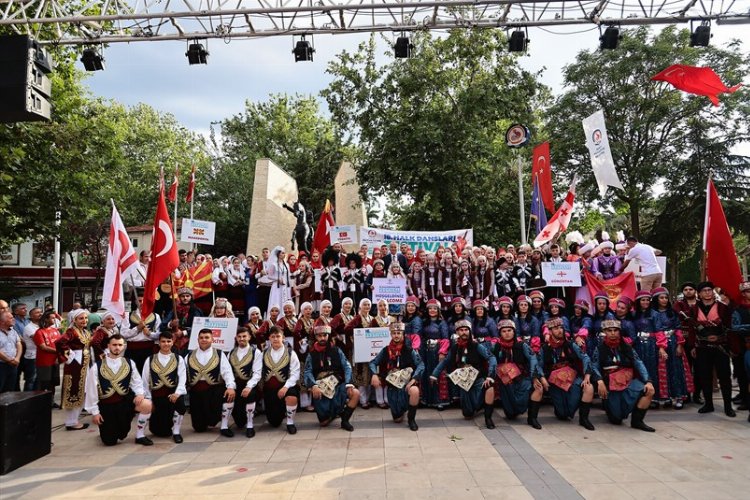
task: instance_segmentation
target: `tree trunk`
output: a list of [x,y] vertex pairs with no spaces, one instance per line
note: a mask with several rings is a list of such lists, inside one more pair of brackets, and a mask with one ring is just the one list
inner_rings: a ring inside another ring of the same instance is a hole
[[638,201],[631,201],[629,205],[630,205],[631,234],[634,238],[640,239],[640,222],[639,205],[640,205]]

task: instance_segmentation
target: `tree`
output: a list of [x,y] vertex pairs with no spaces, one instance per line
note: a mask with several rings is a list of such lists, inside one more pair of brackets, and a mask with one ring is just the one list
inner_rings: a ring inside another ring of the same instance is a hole
[[[327,67],[334,80],[322,93],[337,124],[356,138],[361,153],[354,165],[364,195],[388,197],[386,221],[405,229],[434,230],[473,226],[478,242],[497,244],[518,240],[517,191],[515,168],[507,168],[514,156],[504,143],[505,130],[513,123],[522,122],[538,130],[538,111],[548,99],[548,91],[533,74],[521,69],[515,57],[506,51],[507,39],[500,30],[459,29],[450,31],[447,37],[434,37],[429,31],[414,34],[412,58],[379,65],[376,61],[375,37],[360,45],[356,53],[343,52]],[[530,150],[519,153],[530,157]]]

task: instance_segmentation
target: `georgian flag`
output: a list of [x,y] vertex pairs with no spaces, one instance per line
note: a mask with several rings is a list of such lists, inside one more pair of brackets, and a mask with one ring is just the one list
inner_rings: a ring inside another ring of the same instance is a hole
[[574,176],[565,199],[560,207],[548,223],[535,238],[533,247],[538,248],[556,237],[568,228],[572,215],[575,196],[575,189],[578,177]]
[[133,274],[137,271],[138,259],[114,202],[112,202],[112,217],[110,229],[103,292],[102,307],[123,318],[125,314],[123,284]]

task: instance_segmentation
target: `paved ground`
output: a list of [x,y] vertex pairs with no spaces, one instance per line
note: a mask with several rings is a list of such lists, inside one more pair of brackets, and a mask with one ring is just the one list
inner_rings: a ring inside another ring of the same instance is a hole
[[[299,434],[292,436],[263,424],[254,439],[220,437],[218,431],[194,434],[186,417],[183,445],[174,445],[171,440],[156,439],[156,445],[149,448],[134,445],[133,436],[113,449],[102,446],[95,430],[80,432],[54,431],[52,454],[0,478],[0,499],[74,497],[81,499],[102,497],[167,498],[325,499],[513,498],[583,498],[615,500],[621,498],[729,498],[750,490],[750,426],[743,411],[733,420],[720,413],[699,416],[690,404],[683,411],[665,410],[649,412],[646,420],[657,429],[656,435],[606,424],[600,410],[591,412],[597,431],[589,433],[577,425],[557,422],[548,407],[542,408],[542,431],[533,430],[522,421],[508,423],[496,413],[497,430],[484,430],[483,419],[465,422],[456,409],[443,412],[425,410],[418,412],[419,431],[415,433],[390,421],[390,412],[377,409],[357,410],[353,420],[356,430],[350,434],[337,428],[319,429],[313,414],[298,415]],[[62,424],[61,411],[53,411],[53,424]]]

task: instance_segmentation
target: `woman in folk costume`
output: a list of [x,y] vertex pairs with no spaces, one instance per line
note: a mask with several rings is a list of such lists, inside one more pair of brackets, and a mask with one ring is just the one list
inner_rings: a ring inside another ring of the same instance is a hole
[[440,311],[440,303],[433,299],[427,303],[427,314],[422,325],[420,354],[425,364],[425,371],[422,385],[423,391],[421,396],[424,404],[442,410],[450,402],[450,398],[447,377],[444,373],[440,376],[436,385],[430,383],[429,376],[448,352],[450,348],[449,332],[447,323],[442,319]]
[[277,246],[272,251],[269,257],[270,264],[268,267],[267,277],[271,282],[271,289],[269,297],[268,307],[275,305],[280,307],[285,303],[291,299],[291,293],[292,277],[285,259],[285,249],[281,246]]
[[[315,320],[314,326],[330,326],[333,319],[331,315],[332,311],[332,302],[325,300],[321,302],[320,309],[320,314]],[[334,339],[331,337],[332,345]],[[343,299],[342,302],[343,305]]]
[[268,335],[272,326],[276,326],[279,321],[279,318],[281,314],[281,308],[275,305],[270,307],[268,311],[268,319],[262,321],[261,325],[257,333],[258,338],[263,340],[264,344],[264,348],[268,346]]
[[496,322],[505,319],[515,320],[514,308],[514,304],[513,299],[509,296],[501,296],[495,303],[495,314],[494,318]]
[[586,349],[587,354],[592,357],[595,349],[599,344],[600,333],[602,333],[602,329],[601,325],[603,321],[610,319],[614,319],[614,314],[610,307],[610,300],[608,296],[605,292],[600,292],[594,296],[594,312],[591,319],[591,327],[585,340],[585,345],[581,344],[578,338],[576,340],[579,346]]
[[566,305],[564,300],[559,298],[553,297],[548,300],[547,311],[547,320],[557,318],[561,319],[563,326],[564,330],[568,336],[571,332],[571,329],[569,320],[563,313]]
[[296,326],[298,319],[296,313],[295,303],[290,300],[283,304],[281,309],[283,315],[276,323],[283,331],[285,344],[296,352],[299,348],[299,339],[296,335]]
[[477,260],[477,267],[474,274],[474,299],[484,300],[489,304],[497,294],[495,290],[494,273],[492,269],[488,264],[486,256],[480,255]]
[[287,258],[287,262],[289,269],[291,273],[296,273],[298,266],[298,261],[297,256],[293,254],[289,254]]
[[592,319],[589,313],[589,304],[583,299],[577,299],[573,306],[573,313],[569,318],[570,332],[579,347],[586,345],[586,341],[592,329]]
[[[668,290],[662,286],[651,290],[655,328],[666,337],[667,346],[659,349],[658,381],[659,391],[662,400],[668,399],[673,405],[675,409],[682,409],[686,399],[694,390],[694,385],[684,348],[685,340],[681,327],[681,321],[671,304]],[[666,377],[663,375],[666,370]]]
[[365,292],[368,299],[372,299],[373,281],[376,278],[382,278],[386,277],[386,272],[384,266],[384,262],[380,259],[375,259],[373,262],[373,271],[366,277],[365,284]]
[[87,374],[92,361],[90,345],[92,334],[86,327],[88,320],[88,312],[83,309],[75,309],[68,314],[72,324],[56,342],[57,353],[61,363],[64,363],[63,373],[61,403],[62,408],[65,413],[65,422],[66,430],[79,430],[88,428],[88,424],[81,424],[78,419],[84,403],[86,380]]
[[323,261],[324,267],[321,274],[321,283],[322,299],[330,301],[333,305],[333,314],[340,312],[340,306],[342,297],[341,286],[342,277],[339,265],[339,257],[337,252],[332,247],[328,247],[323,254]]
[[214,268],[212,274],[212,283],[215,297],[221,297],[226,298],[228,295],[229,286],[228,281],[227,269],[229,262],[227,256],[223,256],[218,259],[214,260]]
[[217,298],[213,305],[209,314],[209,317],[220,318],[235,318],[231,303],[227,299],[223,298]]
[[[120,333],[120,329],[116,323],[117,320],[115,316],[111,311],[107,311],[102,316],[102,322],[93,333],[90,345],[93,349],[96,360],[100,358],[105,354],[109,338],[116,334]],[[139,323],[140,321],[140,317],[138,317]]]
[[[666,356],[667,341],[663,332],[657,331],[655,324],[655,315],[651,305],[651,296],[649,291],[641,290],[636,293],[634,308],[634,322],[637,333],[637,339],[633,346],[648,372],[649,380],[657,381],[659,374],[659,364],[663,351]],[[661,384],[655,383],[655,393],[651,404],[652,408],[658,408],[660,402],[668,396],[660,392]],[[621,325],[619,329],[622,338]],[[663,376],[666,380],[666,372]]]
[[456,295],[468,301],[472,300],[474,294],[473,287],[474,281],[470,261],[466,259],[463,259],[460,264],[457,276],[456,285]]
[[[344,298],[342,301],[341,312],[335,315],[331,320],[329,326],[331,326],[331,335],[332,343],[341,349],[344,353],[353,367],[353,359],[352,361],[353,349],[352,342],[347,338],[345,330],[346,326],[353,318],[353,309],[354,304],[351,298]],[[323,309],[322,304],[320,309]]]
[[[368,363],[355,363],[353,367],[352,383],[358,387],[360,395],[360,406],[364,409],[370,409],[369,397],[369,393],[371,374],[369,370]],[[345,334],[348,343],[353,345],[354,329],[371,327],[370,326],[374,318],[369,314],[371,309],[371,301],[368,299],[362,299],[359,304],[358,314],[351,319],[345,327]]]
[[443,252],[443,256],[440,261],[441,265],[438,277],[439,286],[438,297],[441,303],[441,307],[443,311],[447,311],[456,292],[458,269],[454,262],[453,256],[451,252]]
[[256,277],[257,269],[257,262],[255,257],[249,255],[246,259],[246,264],[244,269],[245,275],[245,285],[243,286],[245,303],[245,308],[248,309],[258,305],[258,298],[257,293],[258,281]]
[[295,301],[297,305],[308,302],[312,304],[315,298],[314,281],[314,275],[306,262],[302,261],[298,266],[297,274],[294,279],[295,283],[292,288],[292,292],[295,297]]
[[516,305],[517,309],[514,320],[516,324],[516,332],[522,341],[528,344],[534,353],[538,353],[541,345],[541,327],[537,319],[532,316],[530,312],[531,300],[525,295],[519,295],[516,301]]
[[245,270],[242,266],[240,258],[234,256],[231,265],[227,271],[227,276],[229,288],[228,297],[233,311],[237,311],[238,316],[243,316],[246,307],[245,302],[245,292],[244,290],[246,274]]
[[479,342],[484,344],[485,348],[491,349],[491,344],[497,341],[498,337],[498,331],[496,322],[489,317],[487,304],[483,300],[479,299],[474,301],[472,305],[473,313],[472,323],[473,327],[472,330],[474,338]]
[[422,284],[424,279],[424,274],[421,262],[416,261],[410,266],[410,271],[407,276],[407,293],[411,296],[417,296],[420,300],[423,296]]
[[250,344],[254,345],[262,351],[265,347],[266,340],[261,330],[263,323],[261,320],[261,314],[260,309],[256,306],[248,308],[248,320],[245,325],[251,335]]
[[423,269],[422,290],[422,294],[421,299],[425,302],[432,299],[439,299],[440,283],[440,269],[435,254],[429,253],[426,256],[426,262]]
[[544,307],[544,302],[545,298],[543,292],[539,290],[534,290],[529,292],[528,296],[531,301],[530,315],[536,318],[540,325],[544,325],[548,318],[548,314]]
[[421,347],[421,339],[420,335],[422,328],[422,321],[419,310],[419,299],[413,295],[408,297],[407,296],[404,313],[402,317],[402,321],[404,324],[404,342],[414,350],[419,351]]
[[[308,355],[308,349],[315,341],[315,336],[314,327],[315,321],[313,318],[313,308],[311,303],[305,302],[300,307],[300,315],[295,325],[294,332],[295,344],[294,349],[302,366],[304,365]],[[314,411],[311,394],[305,386],[301,386],[300,391],[300,406],[308,412]]]
[[[377,313],[371,322],[370,327],[375,328],[383,328],[388,327],[394,319],[388,314],[389,304],[384,298],[377,302]],[[385,387],[381,385],[380,387],[375,388],[376,401],[379,408],[384,409],[388,409]]]
[[346,257],[346,269],[343,274],[342,279],[344,285],[343,290],[343,297],[349,297],[353,302],[358,303],[364,296],[364,288],[365,276],[361,269],[362,267],[362,259],[360,255],[356,253],[349,253]]

